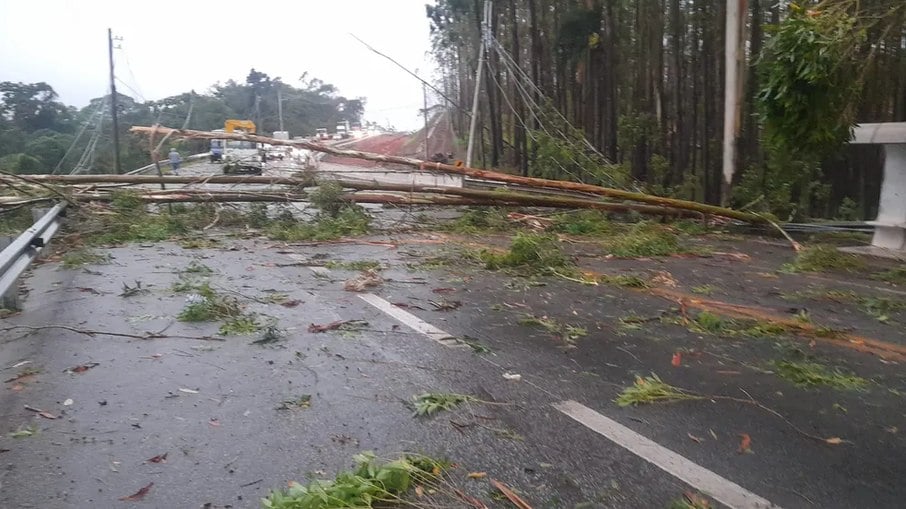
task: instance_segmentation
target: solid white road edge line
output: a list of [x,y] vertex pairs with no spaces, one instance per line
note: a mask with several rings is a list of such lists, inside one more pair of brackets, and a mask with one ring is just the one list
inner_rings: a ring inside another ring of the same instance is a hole
[[589,408],[573,400],[566,400],[552,405],[555,409],[620,446],[732,509],[779,509],[779,507],[733,482],[699,465]]
[[366,302],[381,311],[414,330],[425,335],[435,341],[449,347],[465,347],[468,346],[460,342],[453,336],[422,320],[416,316],[397,307],[382,298],[372,294],[360,294],[359,297]]

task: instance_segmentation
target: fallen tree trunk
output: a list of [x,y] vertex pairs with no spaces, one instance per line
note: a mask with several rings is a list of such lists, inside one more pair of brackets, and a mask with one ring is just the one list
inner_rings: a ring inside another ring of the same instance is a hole
[[488,191],[451,187],[410,186],[399,184],[383,184],[365,183],[350,181],[337,181],[345,188],[370,191],[375,190],[404,192],[429,193],[435,195],[453,195],[486,201],[491,204],[518,206],[533,206],[576,209],[581,208],[623,213],[631,211],[649,215],[658,215],[668,217],[686,217],[701,218],[705,215],[695,211],[647,205],[605,202],[595,200],[532,194],[508,191]]
[[[621,213],[630,212],[667,217],[683,217],[702,218],[703,214],[696,211],[640,204],[615,203],[596,200],[520,192],[506,190],[490,191],[440,186],[418,186],[402,184],[384,184],[371,182],[339,180],[338,184],[345,188],[361,191],[386,191],[407,193],[410,197],[406,203],[414,203],[413,192],[424,196],[418,199],[418,203],[430,204],[463,205],[532,206],[558,208],[591,209]],[[289,194],[272,191],[200,189],[147,190],[135,189],[139,196],[150,202],[160,203],[218,201],[307,201],[307,196],[299,193]],[[173,183],[211,183],[280,184],[302,187],[314,185],[313,181],[307,179],[262,177],[258,176],[214,176],[206,178],[109,175],[99,175],[107,183],[138,183],[151,184],[165,181]],[[78,201],[104,200],[112,198],[112,194],[98,189],[89,189],[72,195]],[[48,176],[43,182],[97,183],[84,176]],[[462,198],[454,201],[437,199],[442,196],[456,196]]]
[[[69,185],[106,183],[121,184],[259,184],[286,185],[300,185],[311,186],[316,185],[314,180],[292,177],[286,177],[251,175],[220,175],[198,176],[168,176],[132,175],[113,175],[104,174],[100,175],[29,175],[29,180],[42,183],[64,184]],[[16,182],[11,178],[0,175],[0,182]]]
[[257,135],[238,133],[221,133],[160,127],[133,126],[130,132],[150,135],[158,133],[189,139],[224,139],[300,147],[341,157],[349,157],[384,163],[405,165],[422,170],[458,174],[483,179],[518,184],[528,186],[582,192],[624,200],[633,201],[654,205],[694,211],[700,213],[735,219],[751,223],[766,224],[767,220],[759,215],[701,203],[655,196],[646,194],[573,182],[519,176],[493,171],[462,167],[439,163],[430,163],[408,157],[384,155],[337,148],[303,140],[282,140]]

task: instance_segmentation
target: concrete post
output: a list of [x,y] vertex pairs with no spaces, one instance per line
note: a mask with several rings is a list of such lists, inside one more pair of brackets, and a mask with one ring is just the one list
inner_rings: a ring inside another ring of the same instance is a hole
[[882,182],[878,215],[874,221],[867,221],[875,227],[872,245],[866,248],[844,248],[851,252],[859,252],[906,261],[906,122],[860,124],[854,130],[854,138],[850,143],[857,144],[875,144],[882,145],[884,150],[884,177]]

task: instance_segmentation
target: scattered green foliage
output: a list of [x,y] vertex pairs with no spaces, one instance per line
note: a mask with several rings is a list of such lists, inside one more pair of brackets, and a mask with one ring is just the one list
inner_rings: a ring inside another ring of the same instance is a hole
[[337,218],[342,210],[353,207],[341,199],[344,192],[342,186],[334,181],[326,180],[318,182],[318,188],[313,191],[309,194],[309,198],[312,204],[320,210],[322,214],[332,218]]
[[126,298],[145,294],[150,293],[150,290],[142,287],[141,281],[137,280],[134,283],[135,286],[129,286],[127,283],[123,282],[123,290],[118,296]]
[[290,299],[288,294],[281,292],[268,292],[262,296],[258,299],[262,302],[272,304],[282,304],[288,302]]
[[601,282],[618,286],[633,288],[649,288],[649,282],[645,279],[639,276],[630,274],[622,274],[614,276],[606,275],[600,277]]
[[556,214],[552,217],[553,223],[551,229],[554,231],[574,235],[601,235],[613,233],[617,228],[608,218],[607,214],[603,212],[595,210],[581,210],[573,212]]
[[362,207],[352,206],[346,206],[338,211],[336,215],[320,214],[313,222],[305,223],[292,220],[282,220],[271,224],[265,231],[270,239],[290,242],[305,241],[317,241],[332,240],[344,237],[366,234],[369,230],[370,218]]
[[684,390],[664,383],[657,375],[653,374],[651,376],[645,377],[637,377],[633,385],[624,389],[620,394],[615,401],[618,405],[622,407],[663,402],[672,402],[684,400],[696,400],[705,399],[703,396],[692,394]]
[[30,208],[24,207],[22,208],[0,212],[0,235],[6,235],[17,236],[33,225],[33,220]]
[[849,140],[862,83],[859,78],[857,52],[865,39],[865,32],[858,27],[857,20],[842,9],[816,9],[791,3],[788,17],[773,29],[757,67],[761,76],[757,98],[768,144],[790,153],[803,153],[807,158],[818,159],[836,151]]
[[21,426],[15,431],[8,433],[9,437],[14,439],[31,437],[35,435],[39,432],[39,428],[36,425],[32,424],[27,426]]
[[669,509],[712,509],[713,506],[710,500],[700,494],[692,492],[685,492],[683,497],[672,501]]
[[261,329],[261,326],[254,315],[248,314],[232,317],[219,327],[218,334],[226,336],[229,335],[251,335]]
[[465,337],[467,338],[461,338],[457,341],[468,346],[471,348],[473,352],[479,354],[492,353],[492,349],[486,345],[478,341]]
[[446,228],[450,231],[465,234],[474,234],[487,231],[508,231],[514,228],[514,224],[507,219],[507,210],[495,207],[480,207],[467,209],[463,214],[454,220],[447,223]]
[[684,321],[675,318],[673,323],[683,324],[692,332],[703,334],[711,334],[725,336],[740,336],[756,338],[775,337],[781,336],[789,332],[788,328],[781,324],[766,321],[750,320],[735,320],[722,317],[708,311],[701,311],[692,320]]
[[72,269],[81,267],[85,265],[96,264],[101,264],[108,263],[110,259],[110,256],[106,254],[100,254],[88,248],[79,249],[70,251],[63,255],[62,260],[63,267],[67,269]]
[[869,245],[871,241],[871,234],[861,232],[839,231],[830,231],[826,232],[820,232],[812,234],[808,238],[809,243],[843,246],[862,245]]
[[188,265],[182,272],[184,273],[193,274],[208,275],[213,274],[214,271],[206,265],[196,260],[192,260]]
[[237,299],[231,296],[220,295],[212,291],[207,295],[199,293],[190,296],[191,299],[176,318],[180,321],[187,322],[203,322],[229,318],[238,317],[242,312],[242,308]]
[[811,288],[807,290],[783,295],[787,299],[804,299],[825,300],[835,302],[848,302],[857,304],[860,310],[883,323],[890,322],[892,314],[906,309],[906,301],[892,298],[860,295],[853,291],[848,290],[826,289]]
[[642,222],[634,225],[626,232],[612,237],[602,243],[602,247],[606,253],[621,257],[632,258],[658,256],[667,256],[673,254],[689,252],[689,249],[681,245],[678,235],[664,226],[648,222]]
[[906,284],[906,266],[900,266],[902,267],[897,267],[884,271],[873,274],[872,279],[883,281],[896,284]]
[[800,252],[793,263],[785,265],[784,269],[794,272],[813,272],[836,271],[855,271],[863,269],[865,265],[864,261],[857,256],[841,252],[834,246],[818,244],[807,248]]
[[575,265],[562,251],[556,238],[552,236],[532,233],[518,232],[513,239],[509,251],[501,254],[485,250],[478,255],[488,269],[495,270],[505,268],[517,268],[534,272],[548,272],[554,269],[569,270]]
[[703,331],[711,333],[719,333],[728,328],[727,325],[721,317],[707,311],[702,311],[695,317],[694,321],[696,326]]
[[294,399],[282,401],[276,409],[280,410],[307,409],[311,407],[311,402],[312,396],[309,394],[304,394]]
[[703,295],[710,295],[715,291],[715,287],[711,285],[702,285],[700,286],[692,287],[691,289],[692,293]]
[[262,506],[268,509],[337,509],[348,508],[369,509],[375,507],[386,507],[392,504],[401,502],[401,497],[414,486],[423,484],[434,485],[443,471],[443,463],[427,458],[410,456],[387,462],[380,461],[372,452],[366,452],[355,456],[355,470],[338,473],[333,480],[314,480],[306,485],[291,483],[289,488],[272,492],[262,501]]
[[283,338],[286,332],[277,327],[276,323],[270,323],[264,327],[264,332],[260,338],[252,342],[252,344],[262,345],[275,343]]
[[216,293],[208,281],[203,281],[187,278],[180,278],[171,286],[171,290],[176,293],[195,293],[205,297],[213,297]]
[[549,317],[540,317],[529,315],[520,320],[520,325],[532,326],[539,327],[556,336],[565,342],[571,343],[578,339],[587,335],[587,329],[577,326],[561,323]]
[[777,375],[801,387],[810,388],[824,386],[844,390],[864,390],[869,386],[869,381],[853,374],[848,374],[837,368],[831,368],[813,361],[793,361],[786,360],[774,362],[774,365]]
[[430,416],[440,411],[450,411],[461,404],[468,402],[477,401],[473,396],[454,393],[424,393],[414,397],[415,405],[413,416],[418,417]]
[[268,207],[266,203],[254,203],[249,206],[249,211],[246,216],[249,228],[262,228],[268,225],[270,220],[268,214]]

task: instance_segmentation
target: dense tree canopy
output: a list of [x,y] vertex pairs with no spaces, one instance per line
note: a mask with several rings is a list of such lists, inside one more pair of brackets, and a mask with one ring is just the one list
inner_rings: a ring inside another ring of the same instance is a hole
[[[334,125],[341,121],[360,122],[366,99],[342,97],[334,86],[303,74],[296,87],[252,68],[244,82],[231,80],[213,85],[205,94],[192,91],[155,101],[141,102],[122,94],[117,94],[123,168],[127,170],[148,164],[150,159],[147,141],[128,135],[128,129],[134,125],[149,125],[157,122],[167,126],[206,130],[222,128],[226,119],[253,119],[261,133],[269,133],[279,129],[277,99],[282,100],[284,127],[293,136],[311,136],[317,127]],[[109,96],[94,99],[80,111],[62,104],[53,88],[47,83],[24,83],[2,82],[0,86],[0,169],[20,173],[46,173],[56,170],[66,173],[74,170],[99,173],[113,171],[112,135],[109,114]],[[174,142],[184,144],[183,149],[190,152],[205,151],[204,142]]]
[[[717,203],[721,201],[721,182],[726,0],[496,0],[490,29],[498,49],[490,52],[480,115],[483,130],[478,161],[532,175],[631,185],[626,176],[648,191]],[[738,205],[754,202],[782,216],[873,216],[881,177],[877,147],[841,148],[852,122],[906,121],[906,3],[901,0],[830,0],[801,2],[749,0],[745,21],[747,38],[745,94],[737,176],[732,199]],[[472,104],[483,0],[438,0],[427,8],[435,58],[441,66],[445,91],[461,105]],[[454,124],[460,138],[467,136],[468,116],[458,108]],[[616,167],[605,165],[595,152],[607,157]],[[588,147],[576,135],[581,133],[595,150]]]

